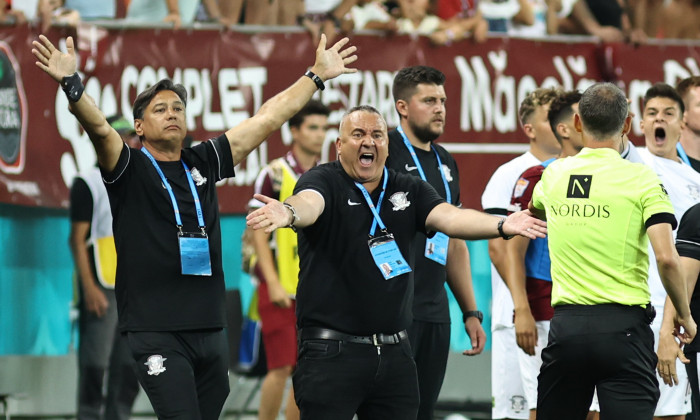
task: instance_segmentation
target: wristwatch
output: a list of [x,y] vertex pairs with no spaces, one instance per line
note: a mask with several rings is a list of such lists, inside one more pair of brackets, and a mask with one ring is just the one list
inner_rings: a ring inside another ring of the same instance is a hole
[[505,218],[501,218],[498,223],[497,227],[499,235],[499,236],[505,240],[508,240],[514,237],[514,235],[506,235],[503,229],[503,225],[505,221]]
[[468,311],[463,313],[463,322],[466,322],[469,317],[475,317],[479,320],[480,324],[483,322],[483,314],[480,310],[477,310],[473,311]]

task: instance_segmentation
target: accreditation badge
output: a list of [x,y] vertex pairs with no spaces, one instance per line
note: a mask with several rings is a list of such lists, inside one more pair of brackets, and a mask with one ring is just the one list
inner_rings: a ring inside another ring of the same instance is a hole
[[212,276],[208,238],[206,233],[192,232],[178,232],[178,236],[180,252],[182,275]]
[[448,236],[441,232],[437,232],[432,238],[427,238],[426,241],[425,253],[425,257],[430,259],[442,265],[446,265],[447,253],[449,238]]
[[370,251],[375,263],[386,280],[412,271],[410,267],[402,255],[394,239],[393,234],[386,234],[370,239],[368,242]]

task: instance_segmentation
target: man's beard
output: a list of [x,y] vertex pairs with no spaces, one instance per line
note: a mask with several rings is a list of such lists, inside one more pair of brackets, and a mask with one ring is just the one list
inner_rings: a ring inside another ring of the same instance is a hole
[[410,128],[419,140],[424,143],[429,143],[437,139],[443,132],[436,132],[430,129],[430,124],[423,126],[419,126],[409,121]]

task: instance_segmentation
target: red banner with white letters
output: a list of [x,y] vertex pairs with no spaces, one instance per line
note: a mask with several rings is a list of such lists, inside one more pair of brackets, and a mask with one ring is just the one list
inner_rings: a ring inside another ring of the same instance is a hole
[[[633,101],[632,106],[638,116],[644,91],[655,81],[673,83],[692,74],[700,74],[700,44],[601,45],[587,40],[554,41],[494,38],[481,45],[466,41],[446,47],[435,47],[424,38],[355,35],[351,42],[358,47],[357,72],[328,82],[326,89],[316,95],[334,111],[322,159],[333,160],[338,121],[347,108],[366,103],[380,110],[391,128],[398,123],[391,91],[394,72],[405,66],[422,64],[438,68],[447,75],[447,128],[439,141],[454,153],[459,165],[463,204],[480,209],[480,195],[493,170],[528,147],[517,120],[518,104],[528,92],[539,86],[562,86],[567,89],[583,89],[598,80],[616,81]],[[245,33],[214,30],[110,29],[95,27],[80,30],[80,67],[87,92],[107,116],[120,114],[130,118],[136,93],[167,76],[188,89],[187,128],[196,141],[214,137],[251,116],[267,100],[297,80],[313,62],[316,47],[306,33]],[[77,172],[95,164],[95,153],[86,135],[68,110],[67,101],[57,83],[35,66],[30,44],[38,35],[33,27],[0,27],[0,202],[66,209],[70,183]],[[219,187],[221,210],[226,213],[243,213],[259,168],[285,152],[292,138],[285,126],[238,166],[236,177],[222,182]],[[53,28],[47,35],[57,45],[63,46],[71,30]],[[633,141],[641,134],[636,123]]]

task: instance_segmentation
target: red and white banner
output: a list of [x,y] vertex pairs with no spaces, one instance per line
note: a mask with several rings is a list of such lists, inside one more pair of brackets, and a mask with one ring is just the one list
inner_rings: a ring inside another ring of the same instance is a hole
[[[700,72],[700,43],[690,44],[629,46],[600,44],[578,40],[569,42],[495,38],[479,45],[466,41],[447,47],[434,47],[424,38],[357,35],[351,39],[358,48],[357,73],[330,81],[318,97],[334,110],[324,152],[324,159],[335,159],[334,142],[340,117],[345,110],[359,104],[373,105],[383,113],[391,127],[398,123],[391,92],[393,76],[401,67],[421,64],[435,67],[447,74],[447,129],[439,141],[455,154],[460,170],[464,205],[479,208],[481,192],[494,169],[527,147],[517,120],[517,107],[526,93],[539,86],[560,85],[567,89],[584,89],[595,81],[606,80],[617,82],[633,101],[632,110],[640,115],[641,98],[652,83],[663,80],[674,85],[680,79]],[[213,30],[116,29],[94,28],[81,33],[81,70],[86,89],[106,115],[122,114],[130,118],[136,93],[167,76],[188,89],[187,126],[196,141],[211,138],[251,116],[266,100],[296,81],[313,62],[315,47],[305,32],[248,34]],[[69,186],[77,171],[95,165],[95,153],[85,133],[68,110],[66,98],[56,83],[35,66],[30,43],[39,35],[30,27],[0,27],[0,202],[57,208],[67,208]],[[242,213],[252,192],[252,183],[260,167],[285,152],[291,139],[285,126],[237,168],[237,176],[220,184],[221,211],[228,213]],[[63,45],[71,30],[54,28],[47,35],[56,44]],[[638,123],[635,123],[635,142],[640,145]]]

